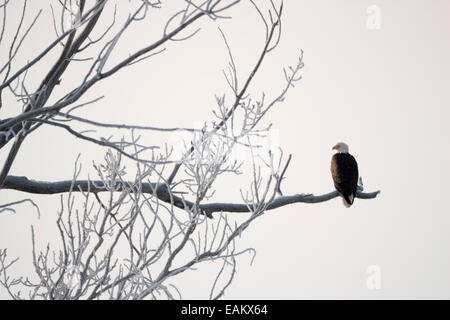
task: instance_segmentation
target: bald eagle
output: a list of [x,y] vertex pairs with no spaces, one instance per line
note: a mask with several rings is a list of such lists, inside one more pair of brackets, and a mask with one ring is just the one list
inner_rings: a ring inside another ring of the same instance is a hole
[[342,142],[338,142],[332,149],[338,151],[332,156],[331,165],[331,171],[334,184],[335,187],[342,197],[345,207],[350,207],[353,203],[357,191],[358,175],[358,166],[354,157],[350,154],[348,145]]

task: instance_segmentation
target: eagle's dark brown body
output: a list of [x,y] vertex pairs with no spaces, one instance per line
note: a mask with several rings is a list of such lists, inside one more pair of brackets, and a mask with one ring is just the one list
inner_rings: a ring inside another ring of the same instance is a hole
[[337,153],[333,155],[331,163],[331,170],[332,176],[336,190],[341,194],[345,201],[348,206],[352,205],[356,194],[358,179],[359,176],[357,163],[355,159],[351,154],[347,153]]

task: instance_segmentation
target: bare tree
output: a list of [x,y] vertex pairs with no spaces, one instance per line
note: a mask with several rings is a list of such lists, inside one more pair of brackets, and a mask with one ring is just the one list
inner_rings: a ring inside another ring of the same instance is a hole
[[[17,99],[17,115],[0,120],[0,148],[9,153],[0,171],[0,189],[12,189],[35,194],[63,194],[56,222],[59,233],[60,248],[41,251],[36,244],[35,231],[32,227],[34,277],[12,278],[7,273],[17,260],[9,260],[6,249],[0,250],[0,282],[14,299],[137,299],[165,297],[171,299],[182,298],[179,290],[169,279],[206,261],[213,261],[221,266],[208,296],[212,299],[220,298],[233,280],[236,268],[236,258],[243,253],[255,254],[252,248],[237,250],[236,241],[253,220],[270,210],[297,202],[314,203],[326,201],[339,196],[337,191],[317,196],[310,194],[282,195],[281,184],[292,158],[277,149],[261,155],[251,137],[266,137],[270,128],[261,126],[260,122],[270,109],[283,101],[287,93],[301,77],[300,72],[303,67],[303,52],[293,65],[284,69],[285,85],[276,97],[251,97],[248,89],[267,55],[276,48],[280,41],[283,5],[268,2],[263,10],[261,4],[251,2],[260,16],[265,36],[260,53],[255,59],[254,66],[246,78],[239,79],[232,50],[223,31],[219,30],[229,54],[229,65],[223,73],[231,94],[231,104],[225,95],[217,96],[212,120],[205,119],[203,128],[162,128],[100,122],[73,113],[97,102],[102,97],[86,102],[81,101],[88,90],[129,66],[163,53],[168,41],[187,41],[199,31],[198,21],[226,19],[229,10],[240,1],[210,0],[196,2],[185,0],[184,7],[169,18],[159,39],[115,63],[111,62],[114,49],[131,25],[148,17],[163,4],[159,1],[136,1],[137,7],[117,30],[116,9],[111,17],[105,17],[107,6],[118,6],[111,1],[97,0],[93,3],[70,0],[59,1],[59,8],[52,8],[55,39],[40,53],[31,52],[28,63],[14,70],[14,59],[40,15],[40,10],[28,26],[24,25],[28,2],[24,0],[22,13],[12,41],[8,46],[8,60],[0,64],[0,109],[3,95],[9,94]],[[103,163],[93,165],[99,179],[80,180],[81,165],[77,159],[72,180],[49,182],[11,175],[10,170],[24,140],[42,126],[53,126],[64,130],[75,137],[106,148]],[[208,203],[215,190],[214,184],[218,177],[227,173],[239,174],[245,161],[232,160],[232,152],[238,145],[247,148],[252,155],[249,159],[253,172],[249,186],[242,191],[242,203]],[[156,146],[141,143],[140,131],[188,132],[191,138],[182,156],[177,157],[170,146],[163,151]],[[62,97],[55,97],[54,89],[59,85],[68,67],[74,61],[85,63],[87,72],[79,74],[79,85],[69,89]],[[30,89],[27,83],[27,72],[38,65],[43,58],[58,51],[59,57],[36,89]],[[117,141],[112,138],[95,137],[92,133],[103,128],[126,129],[130,133]],[[13,25],[6,19],[10,1],[4,0],[0,7],[3,16],[0,38],[0,48],[5,48],[3,37],[6,28]],[[14,207],[24,202],[35,204],[30,198],[12,203],[0,204],[0,211],[14,211]],[[232,213],[249,212],[244,222],[233,223],[228,215]],[[375,198],[378,192],[364,193],[361,184],[357,197],[363,199]],[[110,24],[102,31],[98,20],[110,19]],[[80,130],[73,127],[73,123],[98,130]],[[128,170],[135,172],[134,180],[129,178]],[[91,58],[79,58],[83,52]],[[270,174],[261,174],[264,167]]]

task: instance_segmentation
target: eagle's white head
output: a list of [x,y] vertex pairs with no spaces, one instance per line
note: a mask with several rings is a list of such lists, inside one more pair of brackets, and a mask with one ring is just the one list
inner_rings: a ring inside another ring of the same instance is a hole
[[349,152],[349,148],[347,144],[342,142],[340,142],[333,146],[332,150],[336,150],[338,154],[339,153],[347,153]]

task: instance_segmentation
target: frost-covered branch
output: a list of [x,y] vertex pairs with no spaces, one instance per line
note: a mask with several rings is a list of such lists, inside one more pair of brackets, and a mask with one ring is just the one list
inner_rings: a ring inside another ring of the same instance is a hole
[[[182,19],[176,23],[170,18],[165,27],[163,36],[158,40],[138,50],[107,69],[107,63],[113,52],[116,45],[124,33],[133,23],[143,20],[148,14],[151,8],[159,7],[160,2],[143,1],[124,23],[122,28],[115,34],[112,40],[106,42],[98,51],[97,57],[93,59],[88,72],[81,79],[81,84],[71,90],[56,102],[50,105],[46,105],[53,93],[54,88],[59,85],[64,73],[75,56],[96,44],[109,33],[116,20],[116,10],[114,10],[113,21],[110,25],[97,40],[91,40],[91,35],[106,5],[106,0],[99,0],[85,13],[85,0],[81,0],[75,13],[62,2],[61,22],[68,19],[70,26],[66,32],[62,23],[62,34],[41,53],[9,77],[9,67],[3,82],[0,86],[0,95],[6,88],[15,96],[20,96],[11,86],[12,82],[16,80],[25,73],[22,82],[22,87],[25,88],[24,79],[27,71],[57,46],[63,39],[67,38],[59,58],[46,75],[38,89],[33,93],[26,91],[23,99],[23,112],[13,117],[0,121],[0,149],[14,138],[15,142],[11,149],[0,173],[0,186],[2,185],[26,136],[44,124],[52,124],[52,122],[43,122],[52,118],[64,108],[69,107],[80,99],[95,84],[115,74],[124,68],[140,60],[148,54],[152,55],[162,46],[202,17],[219,18],[218,13],[235,5],[237,2],[229,3],[222,5],[223,0],[207,0],[192,10],[192,5],[188,3],[187,7],[174,15],[175,17],[182,13]],[[87,138],[87,141],[98,143],[99,139]],[[70,11],[67,17],[66,11]],[[80,28],[85,24],[84,29]]]
[[[97,180],[93,181],[85,180],[49,182],[31,180],[26,177],[12,176],[8,176],[6,180],[3,188],[37,194],[49,194],[68,193],[73,187],[72,192],[85,192],[89,191],[93,193],[103,192],[108,191],[101,181]],[[276,197],[271,203],[267,204],[267,210],[279,208],[288,205],[296,203],[319,203],[328,201],[339,196],[338,191],[333,191],[328,193],[320,195],[307,194],[303,193]],[[148,194],[155,194],[161,201],[169,203],[181,209],[190,208],[194,205],[194,203],[175,195],[170,196],[167,186],[163,184],[150,183],[142,182],[140,192]],[[198,206],[204,213],[209,214],[220,212],[250,212],[251,210],[246,203],[203,203]],[[356,197],[360,199],[374,199],[381,191],[369,192],[358,191]],[[126,185],[130,185],[131,182],[122,183],[119,180],[114,188],[116,192],[121,192]]]

